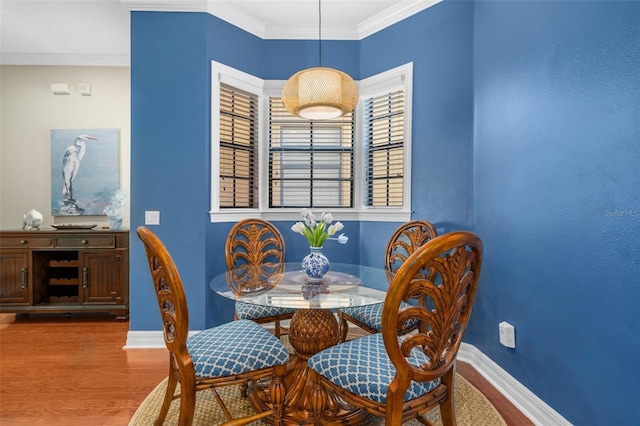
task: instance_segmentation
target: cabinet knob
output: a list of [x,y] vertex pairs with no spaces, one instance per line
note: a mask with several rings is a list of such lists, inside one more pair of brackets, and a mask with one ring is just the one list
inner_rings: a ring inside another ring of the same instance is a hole
[[88,240],[82,240],[81,243],[86,245],[87,243],[88,245]]
[[20,244],[27,244],[27,240],[23,240],[25,239],[21,240],[20,239]]

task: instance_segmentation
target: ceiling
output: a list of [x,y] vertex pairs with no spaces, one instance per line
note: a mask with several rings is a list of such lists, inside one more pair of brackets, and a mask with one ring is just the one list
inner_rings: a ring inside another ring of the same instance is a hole
[[[130,50],[130,11],[185,11],[208,12],[264,39],[318,39],[318,0],[0,0],[0,64],[17,65],[49,65],[128,66]],[[437,0],[322,0],[322,39],[359,40],[441,1]]]

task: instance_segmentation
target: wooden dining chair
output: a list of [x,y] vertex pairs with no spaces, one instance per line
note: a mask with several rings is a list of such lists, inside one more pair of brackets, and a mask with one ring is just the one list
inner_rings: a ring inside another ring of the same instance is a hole
[[[283,264],[285,257],[284,240],[277,228],[271,223],[265,220],[254,218],[239,221],[231,229],[226,240],[225,253],[226,262],[228,270],[236,270],[246,265],[259,266],[266,269],[271,273],[278,264]],[[234,319],[248,319],[260,324],[274,323],[274,334],[279,337],[287,332],[281,325],[281,321],[292,319],[295,309],[262,306],[243,302],[236,302],[235,307]],[[246,280],[249,286],[251,280]],[[255,274],[255,267],[251,269]]]
[[[447,426],[455,426],[454,392],[455,361],[472,308],[482,261],[482,243],[479,237],[471,232],[461,231],[442,235],[421,246],[407,259],[396,273],[385,299],[382,313],[383,331],[336,345],[316,354],[308,360],[313,388],[312,404],[315,424],[320,425],[324,410],[329,408],[327,402],[327,389],[334,391],[346,402],[385,419],[385,424],[395,426],[414,418],[425,424],[430,424],[422,415],[439,405],[443,424]],[[425,327],[409,334],[401,335],[398,330],[407,320],[419,320]],[[427,307],[417,306],[401,307],[403,300],[418,293],[425,295]],[[426,278],[423,270],[436,271],[431,278]]]
[[[235,321],[199,332],[188,338],[189,318],[187,302],[181,277],[169,253],[158,237],[146,227],[137,227],[137,234],[144,245],[161,315],[165,343],[170,355],[170,364],[168,382],[162,406],[154,425],[162,425],[173,400],[180,398],[179,425],[188,426],[193,422],[197,392],[210,388],[228,420],[222,424],[244,425],[269,416],[274,425],[281,425],[285,392],[284,377],[289,354],[282,342],[271,333],[252,321]],[[269,392],[274,409],[244,418],[234,419],[215,389],[236,384],[244,384],[249,380],[256,380],[267,377],[272,377]],[[174,394],[179,382],[180,393]]]
[[[397,271],[411,254],[424,244],[437,236],[437,230],[430,222],[423,220],[413,220],[400,225],[388,241],[385,252],[385,269],[389,283],[391,283]],[[337,311],[340,322],[341,341],[346,341],[349,321],[368,333],[379,333],[382,329],[382,303],[364,306],[348,307]],[[415,329],[418,325],[417,321],[413,320],[403,326],[401,332],[406,333]]]

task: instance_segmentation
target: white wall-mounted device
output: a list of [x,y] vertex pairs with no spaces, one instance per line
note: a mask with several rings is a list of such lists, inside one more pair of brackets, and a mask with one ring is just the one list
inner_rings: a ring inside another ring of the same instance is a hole
[[91,96],[91,84],[87,83],[77,83],[77,92],[84,96]]
[[515,348],[515,330],[514,326],[507,322],[504,321],[499,324],[499,329],[500,343],[504,346],[510,348]]
[[68,83],[51,83],[51,92],[55,95],[69,95],[70,93],[70,88]]

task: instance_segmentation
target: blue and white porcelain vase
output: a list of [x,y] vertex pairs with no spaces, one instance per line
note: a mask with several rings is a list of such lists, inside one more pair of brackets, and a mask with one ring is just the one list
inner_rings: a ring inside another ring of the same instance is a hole
[[330,265],[329,261],[322,253],[322,247],[310,247],[310,253],[302,259],[302,269],[308,277],[308,283],[320,283],[329,270]]

